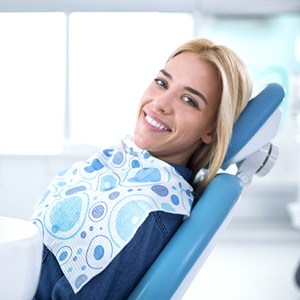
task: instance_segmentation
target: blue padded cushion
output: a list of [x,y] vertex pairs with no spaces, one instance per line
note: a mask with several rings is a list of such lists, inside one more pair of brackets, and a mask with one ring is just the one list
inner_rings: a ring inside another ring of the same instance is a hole
[[189,218],[184,222],[156,260],[133,292],[129,298],[130,300],[145,299],[170,299],[201,254],[207,247],[211,240],[234,206],[239,198],[242,190],[242,183],[236,176],[224,173],[221,173],[216,176],[204,191],[199,201],[193,209]]
[[224,160],[224,164],[235,156],[251,139],[280,105],[285,95],[284,90],[282,86],[276,83],[271,83],[264,88],[256,97],[249,101],[246,107],[238,119],[234,126],[233,131],[232,137]]

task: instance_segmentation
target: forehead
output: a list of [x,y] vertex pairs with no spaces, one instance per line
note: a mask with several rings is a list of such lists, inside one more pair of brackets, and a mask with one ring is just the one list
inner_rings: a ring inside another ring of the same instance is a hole
[[184,52],[177,55],[167,62],[165,67],[169,70],[174,72],[174,77],[175,75],[182,76],[189,76],[193,78],[203,78],[208,77],[217,78],[217,72],[213,66],[208,62],[203,59],[200,55],[190,52]]

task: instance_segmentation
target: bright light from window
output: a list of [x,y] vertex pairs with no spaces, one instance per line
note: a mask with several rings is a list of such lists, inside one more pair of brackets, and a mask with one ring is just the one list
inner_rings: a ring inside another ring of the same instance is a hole
[[39,153],[52,153],[58,150],[63,133],[63,122],[65,87],[65,30],[66,16],[61,13],[0,13],[0,86],[0,153],[30,154]]
[[71,135],[74,140],[81,142],[99,145],[113,144],[124,135],[132,132],[138,104],[144,90],[153,79],[168,57],[175,48],[193,36],[194,25],[192,16],[188,14],[164,13],[73,13],[70,17],[70,95],[71,117]]
[[[190,14],[170,13],[71,13],[69,21],[69,61],[67,61],[67,16],[62,13],[0,13],[0,83],[0,154],[48,154],[61,152],[64,139],[64,129],[71,128],[70,142],[98,145],[114,143],[125,134],[131,133],[136,116],[136,109],[143,91],[163,65],[170,53],[180,44],[193,36],[193,18]],[[66,96],[67,66],[69,64],[69,103]],[[65,106],[69,109],[65,115]]]

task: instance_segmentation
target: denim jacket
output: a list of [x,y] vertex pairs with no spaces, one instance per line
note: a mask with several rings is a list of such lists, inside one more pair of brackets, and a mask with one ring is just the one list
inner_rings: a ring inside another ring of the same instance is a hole
[[[70,299],[98,299],[96,300],[107,299],[111,300],[118,299],[127,299],[130,294],[162,250],[179,227],[183,220],[183,216],[159,211],[155,211],[150,214],[130,242],[116,257],[105,270],[94,278],[75,295],[69,283],[64,276],[56,259],[52,253],[45,247],[40,280],[36,294],[34,299],[54,299],[56,300],[61,299],[65,300]],[[174,165],[178,172],[188,181],[191,175],[190,170],[182,166]]]

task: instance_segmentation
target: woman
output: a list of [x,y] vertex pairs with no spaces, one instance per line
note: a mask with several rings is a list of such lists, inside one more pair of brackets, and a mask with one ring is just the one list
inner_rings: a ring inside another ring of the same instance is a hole
[[[133,139],[125,138],[120,147],[105,149],[94,156],[86,163],[75,164],[71,169],[56,178],[38,205],[33,218],[43,233],[45,246],[41,278],[35,299],[126,299],[183,221],[184,216],[188,217],[193,201],[192,197],[193,191],[189,183],[193,183],[197,192],[201,192],[212,179],[220,167],[227,149],[234,123],[250,98],[251,88],[251,81],[246,68],[242,61],[228,48],[216,45],[205,39],[195,39],[184,44],[174,52],[146,90],[141,100]],[[207,170],[197,183],[195,178],[199,171],[203,169]]]

